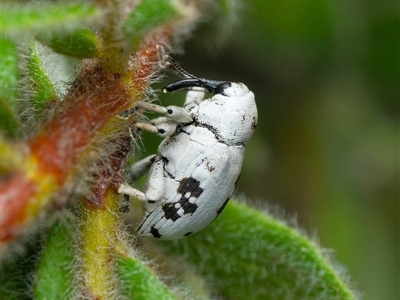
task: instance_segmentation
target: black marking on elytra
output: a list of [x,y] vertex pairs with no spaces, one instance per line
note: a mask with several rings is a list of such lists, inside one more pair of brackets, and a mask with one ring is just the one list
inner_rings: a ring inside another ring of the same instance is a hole
[[188,178],[183,178],[180,182],[180,184],[177,190],[177,192],[183,196],[184,196],[188,193],[190,193],[190,196],[193,197],[197,198],[203,193],[203,189],[200,186],[200,182],[194,178],[192,177],[186,177]]
[[223,204],[217,211],[217,213],[216,217],[223,211],[228,202],[229,202],[230,198],[228,197]]
[[193,232],[188,232],[184,234],[185,237],[189,236],[193,234]]
[[164,212],[164,216],[166,219],[170,219],[174,222],[180,218],[182,217],[177,213],[179,209],[175,207],[175,203],[169,203],[167,202],[162,205],[162,208]]
[[155,238],[160,238],[163,236],[158,232],[160,231],[153,226],[151,226],[150,233]]
[[193,203],[190,202],[188,198],[182,197],[181,198],[178,202],[181,206],[184,211],[184,214],[189,214],[189,213],[193,214],[197,209],[198,208],[197,204]]

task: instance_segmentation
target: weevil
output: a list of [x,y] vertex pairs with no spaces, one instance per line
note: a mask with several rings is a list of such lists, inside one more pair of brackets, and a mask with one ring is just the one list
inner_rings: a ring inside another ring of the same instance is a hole
[[[150,168],[144,192],[122,183],[118,192],[143,201],[144,216],[137,230],[139,236],[163,239],[177,239],[186,237],[204,228],[221,213],[234,191],[240,174],[246,147],[256,127],[258,115],[254,94],[242,83],[211,80],[197,77],[185,71],[169,56],[165,56],[165,61],[186,78],[167,85],[162,91],[169,92],[189,89],[183,107],[173,106],[165,107],[149,103],[141,103],[139,108],[165,115],[149,122],[136,122],[136,127],[165,137],[158,148],[158,154],[150,156],[134,164],[130,170],[132,177],[138,177]],[[204,93],[213,93],[212,97],[206,98]]]

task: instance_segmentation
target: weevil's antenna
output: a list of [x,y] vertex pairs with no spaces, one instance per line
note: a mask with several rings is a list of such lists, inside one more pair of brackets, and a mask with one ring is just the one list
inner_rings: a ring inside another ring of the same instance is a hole
[[163,59],[166,67],[172,69],[181,76],[185,78],[169,84],[162,89],[164,93],[171,92],[178,90],[189,90],[195,87],[200,87],[206,90],[206,92],[213,93],[221,93],[224,88],[226,88],[227,83],[230,87],[230,83],[223,81],[219,81],[202,78],[197,77],[189,73],[181,67],[178,64],[171,56],[164,54]]
[[180,75],[185,78],[190,78],[197,79],[199,78],[189,73],[181,67],[178,64],[172,57],[168,55],[164,55],[163,59],[166,63],[166,67],[173,69],[176,72]]

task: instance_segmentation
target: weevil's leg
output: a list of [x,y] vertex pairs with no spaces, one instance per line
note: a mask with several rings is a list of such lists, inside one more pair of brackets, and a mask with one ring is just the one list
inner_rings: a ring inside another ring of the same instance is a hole
[[177,123],[182,124],[187,124],[192,122],[193,120],[191,116],[189,114],[184,108],[176,106],[171,105],[166,107],[167,108],[167,112],[166,117],[171,120]]
[[138,128],[148,132],[155,133],[161,137],[165,137],[170,135],[175,132],[177,124],[170,122],[166,122],[155,125],[156,124],[141,122],[136,122],[134,126]]
[[198,104],[204,99],[205,95],[205,91],[201,91],[191,90],[192,91],[188,91],[186,97],[184,104],[184,106],[194,103]]
[[137,103],[136,103],[135,107],[141,109],[148,111],[157,113],[162,114],[167,114],[167,108],[159,105],[147,102],[142,101]]
[[135,125],[136,128],[149,132],[158,134],[159,132],[159,128],[156,126],[150,123],[140,122],[136,122]]
[[[133,181],[142,176],[150,167],[151,169],[149,176],[153,180],[154,173],[160,178],[159,172],[159,166],[155,168],[151,168],[152,165],[162,163],[161,159],[158,162],[154,163],[158,155],[151,155],[133,164],[129,171],[130,179]],[[155,193],[147,192],[151,198],[146,198],[146,194],[128,185],[121,184],[118,189],[118,193],[121,194],[127,195],[144,202],[154,202],[153,198]],[[161,184],[162,188],[165,185]],[[157,196],[157,192],[155,195]],[[163,188],[162,191],[163,193]]]
[[145,195],[147,202],[152,203],[154,203],[162,199],[162,197],[164,194],[165,189],[164,166],[164,162],[159,157],[152,165],[151,169],[149,173],[147,185]]
[[150,169],[151,166],[154,162],[157,156],[156,154],[147,157],[137,162],[136,162],[130,167],[129,172],[129,182],[134,182]]
[[151,118],[150,123],[156,126],[157,126],[161,125],[165,123],[169,123],[172,121],[170,120],[166,117],[158,117],[153,119],[152,120]]
[[144,102],[141,102],[135,106],[142,109],[143,109],[147,111],[164,114],[168,119],[180,124],[183,123],[188,123],[192,122],[192,119],[189,114],[184,108],[176,106],[169,106],[165,107],[150,103]]
[[129,195],[130,196],[141,201],[147,201],[147,200],[144,193],[136,189],[135,189],[128,185],[122,184],[121,184],[118,189],[118,193],[121,194]]

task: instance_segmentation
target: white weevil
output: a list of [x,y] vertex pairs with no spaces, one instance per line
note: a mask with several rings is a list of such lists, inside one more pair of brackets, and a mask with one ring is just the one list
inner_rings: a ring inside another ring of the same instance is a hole
[[[192,90],[188,92],[183,108],[174,106],[165,107],[143,102],[139,107],[146,110],[163,114],[166,116],[155,119],[150,123],[136,123],[137,127],[147,131],[153,132],[165,137],[159,146],[157,155],[152,155],[133,165],[131,169],[131,177],[138,177],[150,168],[145,191],[142,192],[127,185],[121,185],[118,192],[143,201],[144,216],[137,230],[139,236],[164,239],[179,239],[190,235],[202,229],[220,214],[233,193],[240,174],[246,146],[252,135],[257,123],[257,110],[253,93],[242,83],[210,80],[193,76],[185,71],[169,56],[164,56],[167,64],[184,75],[185,79],[167,85],[162,91],[169,92],[196,87],[201,88],[202,92]],[[204,100],[204,92],[214,92],[213,97]]]

